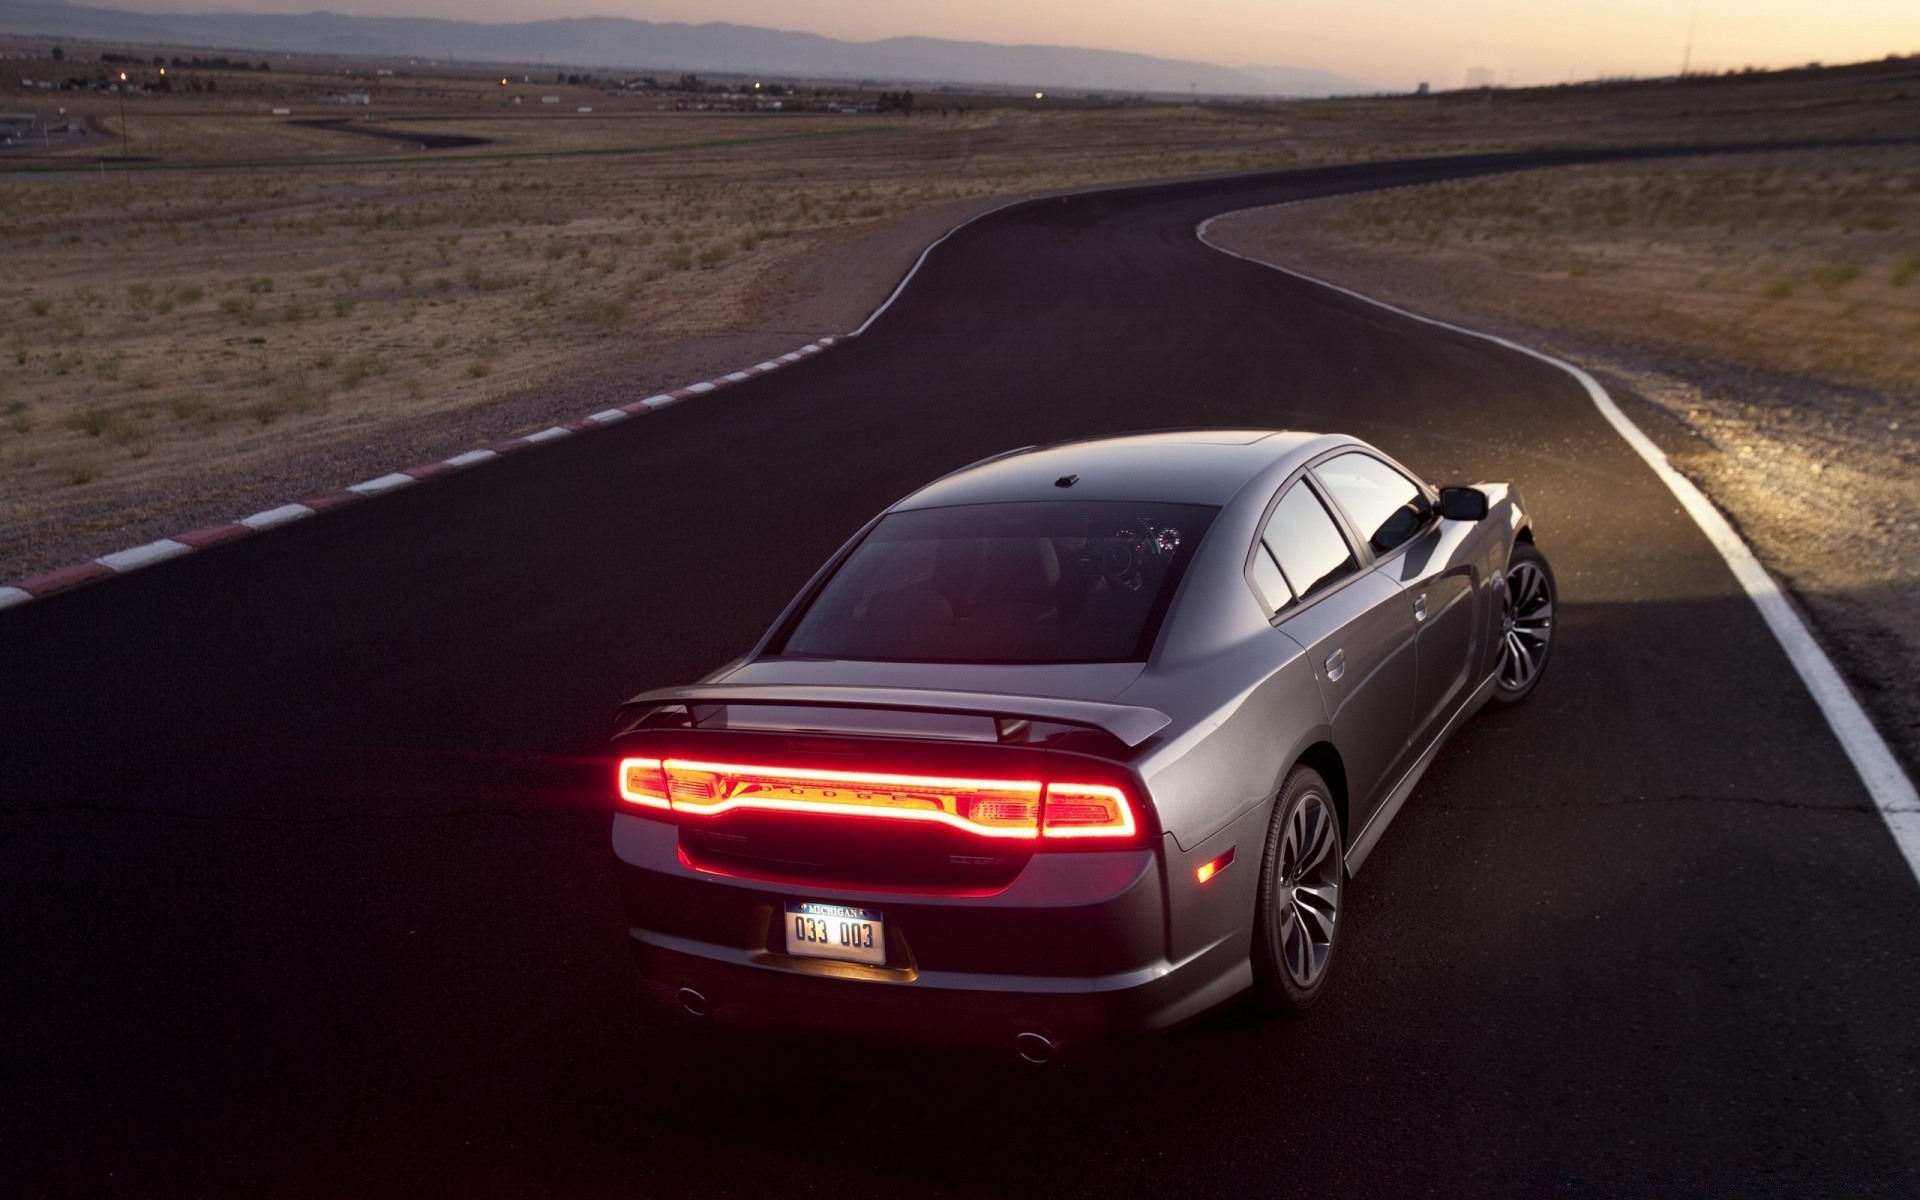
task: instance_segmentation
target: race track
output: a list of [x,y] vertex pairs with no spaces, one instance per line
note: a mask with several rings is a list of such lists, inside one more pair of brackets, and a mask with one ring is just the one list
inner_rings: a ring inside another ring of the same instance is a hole
[[[1920,1191],[1920,887],[1785,656],[1711,545],[1571,379],[1549,365],[1210,250],[1193,236],[1204,217],[1256,204],[1574,159],[1544,156],[1365,165],[1100,192],[1023,203],[975,222],[935,249],[897,301],[862,336],[804,363],[662,411],[0,614],[0,1161],[28,1194],[1300,1196],[1331,1193]],[[1010,446],[1179,424],[1350,431],[1435,479],[1518,481],[1564,592],[1555,664],[1527,705],[1478,717],[1447,749],[1356,880],[1340,964],[1318,1009],[1266,1023],[1237,1014],[1055,1070],[723,1037],[639,1006],[613,883],[604,741],[614,703],[644,688],[694,679],[745,649],[816,566],[872,513],[935,475]]]

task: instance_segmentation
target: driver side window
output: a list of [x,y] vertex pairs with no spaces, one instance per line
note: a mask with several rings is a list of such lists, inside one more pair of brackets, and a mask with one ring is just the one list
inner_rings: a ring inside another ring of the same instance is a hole
[[1402,473],[1369,454],[1354,452],[1336,456],[1313,470],[1377,555],[1386,553],[1406,542],[1425,524],[1433,509],[1425,491]]

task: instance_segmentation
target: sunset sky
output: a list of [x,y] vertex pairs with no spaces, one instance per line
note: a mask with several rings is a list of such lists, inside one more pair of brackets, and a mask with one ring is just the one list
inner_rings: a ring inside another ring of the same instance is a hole
[[[912,0],[542,0],[534,5],[522,0],[92,0],[101,7],[162,11],[314,11],[511,21],[577,15],[619,15],[652,20],[723,21],[811,32],[859,42],[908,34],[994,42],[1090,46],[1230,65],[1288,65],[1332,70],[1381,87],[1408,87],[1418,80],[1458,87],[1467,68],[1489,67],[1500,82],[1547,83],[1609,75],[1674,73],[1680,67],[1693,0],[1328,0],[1316,4],[1285,0],[1053,0]],[[1920,51],[1920,0],[1701,0],[1691,63],[1697,70],[1847,61]]]

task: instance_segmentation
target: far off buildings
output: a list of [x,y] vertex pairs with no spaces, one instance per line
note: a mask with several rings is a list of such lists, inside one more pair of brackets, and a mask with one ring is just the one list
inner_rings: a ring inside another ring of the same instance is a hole
[[11,144],[16,141],[24,139],[35,132],[37,125],[36,115],[32,113],[0,112],[0,144]]

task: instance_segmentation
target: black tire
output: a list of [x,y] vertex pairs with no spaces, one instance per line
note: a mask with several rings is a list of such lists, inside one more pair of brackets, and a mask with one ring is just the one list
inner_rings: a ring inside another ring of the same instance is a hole
[[1305,1009],[1317,999],[1328,977],[1339,941],[1342,892],[1345,884],[1344,843],[1330,788],[1316,771],[1302,765],[1290,772],[1275,802],[1263,854],[1252,960],[1257,1005],[1271,1014]]
[[1551,568],[1543,554],[1530,543],[1520,542],[1513,549],[1503,581],[1501,623],[1496,654],[1494,702],[1504,705],[1516,704],[1527,697],[1539,683],[1551,659],[1557,602],[1557,589]]

